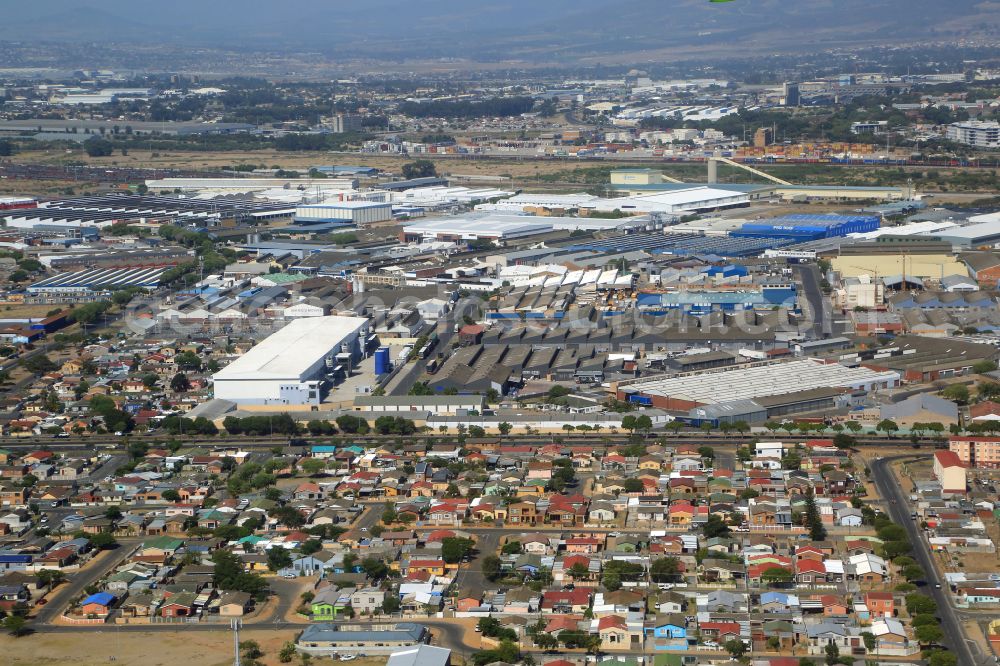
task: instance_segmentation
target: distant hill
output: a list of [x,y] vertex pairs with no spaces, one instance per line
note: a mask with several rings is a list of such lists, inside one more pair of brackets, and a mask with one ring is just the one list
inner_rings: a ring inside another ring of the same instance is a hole
[[371,58],[470,57],[480,59],[564,60],[682,48],[741,47],[757,50],[782,50],[865,43],[891,43],[1000,34],[1000,2],[969,0],[741,0],[717,5],[704,0],[635,0],[625,3],[589,0],[366,0],[362,2],[311,0],[281,3],[270,0],[172,0],[168,3],[139,0],[65,0],[40,0],[29,3],[7,3],[0,26],[0,39],[20,41],[147,42],[192,46],[315,50]]

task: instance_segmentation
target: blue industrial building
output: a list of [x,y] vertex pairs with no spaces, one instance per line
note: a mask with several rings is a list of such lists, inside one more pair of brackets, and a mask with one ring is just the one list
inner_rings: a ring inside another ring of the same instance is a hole
[[803,214],[787,216],[766,221],[744,224],[739,231],[732,232],[731,237],[750,238],[788,238],[800,241],[808,241],[845,236],[852,233],[862,233],[877,230],[880,225],[879,218],[874,216],[808,215]]
[[711,266],[704,269],[701,272],[711,277],[719,276],[723,278],[738,277],[745,277],[749,275],[749,271],[745,266],[735,265],[724,265],[722,266]]
[[680,310],[693,314],[706,314],[714,311],[731,312],[741,310],[769,310],[775,307],[783,307],[794,309],[796,305],[796,291],[793,283],[765,285],[758,289],[750,287],[744,290],[722,291],[690,290],[660,293],[640,293],[637,297],[637,306],[646,311]]

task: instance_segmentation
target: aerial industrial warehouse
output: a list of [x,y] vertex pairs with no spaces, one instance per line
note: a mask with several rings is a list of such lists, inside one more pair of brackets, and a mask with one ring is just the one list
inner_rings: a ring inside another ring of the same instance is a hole
[[215,397],[243,405],[317,405],[321,402],[324,379],[340,365],[352,363],[361,352],[369,324],[369,319],[357,317],[329,316],[297,319],[259,343],[248,352],[214,375]]
[[899,383],[900,375],[893,371],[878,372],[862,367],[852,368],[815,359],[804,359],[788,362],[761,365],[745,368],[722,369],[691,375],[678,376],[619,385],[618,398],[666,409],[689,409],[701,406],[741,400],[750,400],[827,388],[839,388],[857,390],[869,390],[894,387]]

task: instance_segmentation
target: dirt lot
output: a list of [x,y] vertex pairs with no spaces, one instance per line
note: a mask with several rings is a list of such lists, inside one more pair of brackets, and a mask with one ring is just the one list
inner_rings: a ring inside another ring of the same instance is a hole
[[[58,666],[72,664],[79,666],[104,665],[112,662],[126,666],[172,666],[176,664],[189,664],[201,666],[222,666],[232,663],[232,635],[227,631],[125,632],[109,628],[94,632],[66,634],[38,634],[15,639],[4,634],[0,639],[0,651],[4,653],[3,663],[9,666]],[[246,630],[241,632],[241,640],[256,640],[265,654],[262,662],[269,665],[278,664],[277,654],[284,642],[294,639],[295,631],[260,631]],[[314,660],[313,663],[334,663],[330,661]]]
[[[16,639],[5,634],[0,637],[0,650],[5,655],[0,661],[6,666],[62,666],[66,664],[77,666],[94,666],[112,663],[124,666],[173,666],[177,664],[189,664],[193,666],[224,666],[233,663],[232,635],[227,631],[116,632],[112,627],[89,633],[31,635]],[[259,661],[266,666],[279,665],[278,653],[285,642],[292,640],[298,631],[283,631],[275,630],[259,631],[244,629],[240,635],[241,641],[256,640],[265,654]],[[383,666],[387,660],[383,657],[369,657],[351,662],[352,666]],[[340,662],[334,660],[313,658],[310,663],[316,666],[331,666]],[[300,663],[297,657],[292,666]]]
[[44,317],[51,311],[60,309],[65,306],[50,304],[14,304],[10,305],[0,305],[0,318],[8,319],[33,318]]

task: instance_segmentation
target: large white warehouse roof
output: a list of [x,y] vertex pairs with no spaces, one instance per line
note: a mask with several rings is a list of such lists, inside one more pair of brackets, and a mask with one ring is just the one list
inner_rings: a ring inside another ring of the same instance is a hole
[[444,235],[453,235],[465,238],[505,238],[544,233],[553,230],[553,225],[549,218],[513,215],[488,215],[479,217],[459,218],[449,218],[421,221],[404,226],[404,232],[411,234],[421,234],[425,236]]
[[355,334],[368,323],[367,319],[359,317],[327,316],[298,319],[266,338],[242,356],[214,375],[215,380],[265,379],[298,378],[311,369],[317,361],[333,351],[346,339]]
[[835,363],[827,363],[813,358],[793,361],[746,368],[736,368],[634,383],[621,387],[627,390],[635,390],[648,395],[656,395],[706,404],[758,398],[774,395],[779,395],[821,388],[855,388],[886,383],[896,384],[900,378],[898,373],[891,371],[878,372],[862,367],[851,368]]

